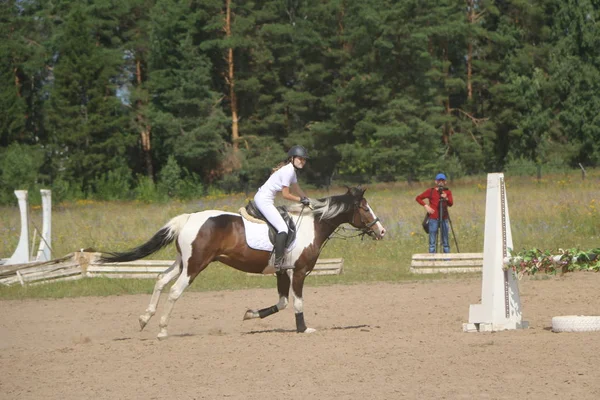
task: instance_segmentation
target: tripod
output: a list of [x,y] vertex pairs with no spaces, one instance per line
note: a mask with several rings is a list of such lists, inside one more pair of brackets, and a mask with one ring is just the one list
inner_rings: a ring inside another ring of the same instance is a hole
[[440,196],[438,215],[438,229],[436,235],[436,252],[443,253],[443,245],[440,245],[440,242],[443,238],[443,233],[442,229],[446,229],[444,225],[443,219],[444,209],[448,218],[448,224],[449,224],[456,247],[457,253],[461,253],[460,252],[453,226],[448,209],[449,208],[444,206],[446,199],[442,198],[441,194],[444,188],[440,187],[438,189]]

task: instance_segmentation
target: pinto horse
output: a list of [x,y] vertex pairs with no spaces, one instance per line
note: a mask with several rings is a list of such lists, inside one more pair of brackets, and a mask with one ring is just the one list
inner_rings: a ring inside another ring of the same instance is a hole
[[[270,261],[270,251],[256,250],[248,246],[244,223],[240,214],[214,210],[176,216],[168,222],[145,243],[129,251],[104,253],[99,261],[103,263],[132,261],[148,256],[176,240],[177,257],[173,265],[158,276],[148,308],[138,319],[142,330],[156,312],[156,308],[163,288],[171,281],[177,278],[170,290],[164,313],[160,320],[158,338],[163,339],[168,336],[167,327],[174,305],[184,291],[211,262],[218,261],[244,272],[261,274],[274,273],[274,267]],[[287,254],[294,268],[277,272],[278,303],[270,307],[258,310],[247,310],[243,319],[264,318],[286,308],[288,304],[289,290],[292,286],[297,333],[310,333],[316,331],[306,326],[303,314],[303,286],[306,276],[313,270],[322,247],[330,236],[341,224],[348,223],[362,232],[376,239],[382,239],[386,231],[364,197],[365,189],[351,188],[344,194],[311,201],[312,208],[296,205],[289,207],[288,211],[297,224],[297,234],[294,248]]]

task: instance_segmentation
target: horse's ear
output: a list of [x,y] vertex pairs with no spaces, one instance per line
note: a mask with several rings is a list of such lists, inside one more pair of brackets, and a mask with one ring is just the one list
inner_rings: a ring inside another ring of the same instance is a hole
[[366,188],[362,188],[360,185],[357,187],[355,187],[351,189],[349,189],[349,193],[351,193],[351,195],[357,199],[362,199],[366,190]]

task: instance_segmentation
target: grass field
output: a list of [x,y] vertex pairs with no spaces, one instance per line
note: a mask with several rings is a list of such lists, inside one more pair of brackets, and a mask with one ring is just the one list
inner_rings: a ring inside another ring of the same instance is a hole
[[[600,228],[597,222],[599,214],[598,203],[600,171],[590,171],[584,181],[579,173],[550,176],[541,179],[506,176],[508,203],[515,250],[534,248],[551,249],[578,247],[584,249],[598,247]],[[420,225],[424,211],[415,201],[415,196],[427,188],[429,184],[413,184],[397,183],[370,185],[365,195],[374,210],[388,231],[383,241],[336,236],[331,239],[323,251],[322,258],[344,257],[344,274],[337,276],[311,276],[307,281],[307,285],[349,284],[368,281],[392,281],[426,279],[408,273],[412,253],[427,253],[427,238]],[[248,201],[243,194],[210,196],[189,202],[172,202],[164,204],[146,204],[134,202],[103,202],[85,201],[69,204],[54,204],[52,215],[52,237],[53,257],[57,258],[82,248],[93,248],[100,251],[118,251],[133,247],[145,241],[167,221],[178,214],[213,209],[236,211]],[[450,212],[455,237],[461,252],[482,252],[485,210],[486,176],[449,183],[455,202]],[[153,280],[127,280],[88,279],[79,281],[29,287],[0,287],[0,298],[61,297],[152,292]],[[211,266],[195,281],[190,290],[216,290],[258,287],[274,287],[273,279],[257,276],[250,276],[216,263]],[[9,257],[17,246],[20,230],[19,213],[15,198],[15,207],[0,207],[0,257]],[[41,230],[41,207],[30,206],[31,232],[34,226]],[[345,188],[333,188],[328,191],[308,189],[310,197],[321,197],[343,193]],[[174,259],[175,249],[171,246],[152,256],[155,259]],[[457,252],[454,240],[451,234],[452,251]],[[342,231],[340,235],[352,235],[351,231]]]

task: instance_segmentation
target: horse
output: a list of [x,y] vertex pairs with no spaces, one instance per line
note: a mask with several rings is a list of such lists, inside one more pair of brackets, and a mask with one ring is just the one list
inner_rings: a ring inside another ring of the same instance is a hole
[[[148,308],[138,319],[142,331],[156,311],[160,296],[165,285],[177,278],[170,290],[164,313],[160,318],[158,340],[168,338],[167,328],[174,305],[184,291],[211,262],[218,261],[243,272],[261,274],[275,273],[271,260],[271,252],[249,247],[242,214],[216,210],[207,210],[194,213],[182,214],[171,219],[145,243],[125,252],[102,252],[98,262],[103,263],[125,262],[141,259],[176,241],[177,255],[175,262],[164,272],[158,276]],[[276,272],[279,301],[273,306],[257,310],[247,310],[243,319],[265,318],[287,307],[290,285],[292,289],[297,333],[313,333],[315,329],[307,327],[304,319],[303,288],[305,277],[313,270],[323,245],[341,224],[348,223],[364,234],[378,240],[384,237],[386,230],[364,197],[365,188],[349,188],[345,194],[311,200],[311,208],[300,205],[289,206],[287,210],[291,217],[297,221],[297,234],[294,247],[287,254],[293,268]]]

